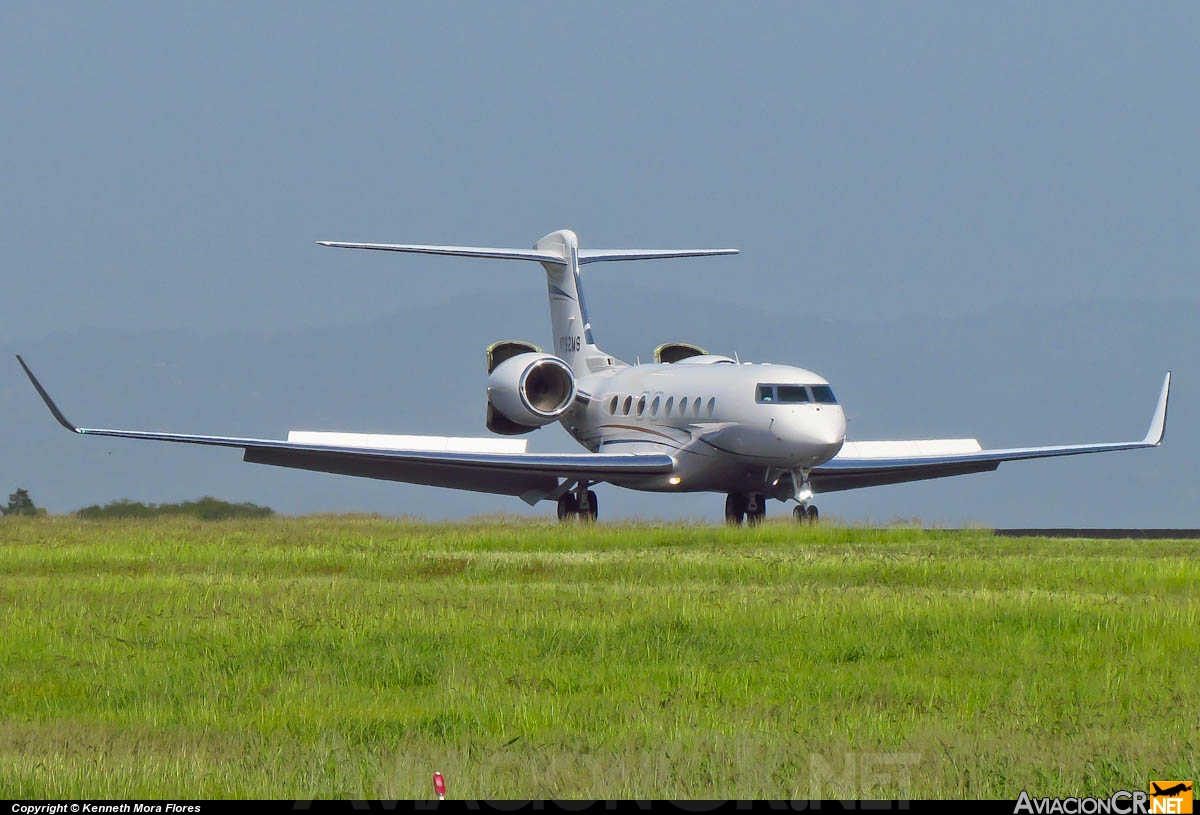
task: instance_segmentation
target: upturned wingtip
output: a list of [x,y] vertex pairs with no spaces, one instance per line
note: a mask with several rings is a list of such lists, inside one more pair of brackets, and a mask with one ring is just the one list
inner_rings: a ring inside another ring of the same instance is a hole
[[16,358],[27,376],[56,420],[64,427],[74,433],[80,433],[79,429],[68,420],[49,395],[21,356],[17,353]]
[[1147,445],[1160,446],[1164,438],[1168,411],[1170,385],[1173,372],[1169,371],[1165,374],[1162,387],[1150,425],[1144,441]]

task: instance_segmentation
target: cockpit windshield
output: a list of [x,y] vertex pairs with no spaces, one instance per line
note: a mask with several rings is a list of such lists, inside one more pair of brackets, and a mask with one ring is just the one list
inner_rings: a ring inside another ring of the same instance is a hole
[[827,385],[814,385],[811,389],[816,402],[824,404],[838,404],[831,387]]
[[780,385],[776,387],[779,402],[784,403],[805,403],[810,401],[807,390],[804,386],[792,385]]
[[758,384],[756,391],[756,402],[761,403],[800,404],[814,402],[822,404],[838,404],[830,385],[816,385],[810,386],[777,384]]

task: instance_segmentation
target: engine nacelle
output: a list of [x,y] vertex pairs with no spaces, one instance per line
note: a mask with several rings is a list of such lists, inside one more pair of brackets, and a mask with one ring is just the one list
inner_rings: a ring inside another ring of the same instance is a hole
[[692,357],[707,355],[706,350],[694,344],[678,342],[660,344],[654,351],[654,358],[657,363],[676,363]]
[[[489,405],[488,427],[495,432],[510,435],[526,432],[549,423],[561,417],[572,405],[576,396],[576,382],[571,368],[561,359],[551,354],[528,352],[509,357],[494,367],[489,376],[487,393]],[[496,421],[501,418],[508,421]]]

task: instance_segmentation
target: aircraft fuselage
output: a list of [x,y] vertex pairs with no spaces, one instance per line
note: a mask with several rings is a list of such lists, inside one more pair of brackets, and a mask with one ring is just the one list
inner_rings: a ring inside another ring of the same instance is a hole
[[559,420],[567,431],[591,452],[667,452],[679,465],[672,475],[623,481],[622,485],[641,490],[683,492],[739,489],[766,494],[792,494],[791,473],[805,471],[831,460],[843,446],[846,429],[845,416],[825,378],[799,367],[768,364],[739,364],[725,357],[704,356],[669,364],[635,365],[580,377],[579,389],[589,397]]

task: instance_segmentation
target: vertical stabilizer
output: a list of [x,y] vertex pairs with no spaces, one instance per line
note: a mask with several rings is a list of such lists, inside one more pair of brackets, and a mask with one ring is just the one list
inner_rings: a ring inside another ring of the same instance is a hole
[[572,230],[563,229],[548,234],[535,243],[534,250],[561,258],[561,262],[541,262],[546,272],[553,338],[553,352],[565,360],[577,375],[584,375],[620,364],[596,346],[585,301],[581,277],[578,238]]

